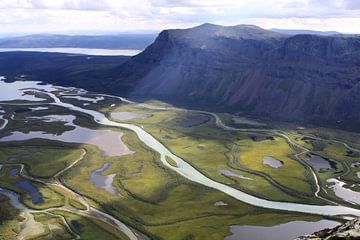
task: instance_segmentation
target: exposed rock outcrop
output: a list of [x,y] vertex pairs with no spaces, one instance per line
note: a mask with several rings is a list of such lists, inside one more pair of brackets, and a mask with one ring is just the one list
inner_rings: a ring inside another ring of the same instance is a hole
[[297,240],[341,240],[339,239],[346,240],[359,240],[360,238],[360,219],[354,219],[354,220],[346,222],[345,224],[339,226],[332,229],[325,229],[314,233],[310,235],[303,236],[296,239]]

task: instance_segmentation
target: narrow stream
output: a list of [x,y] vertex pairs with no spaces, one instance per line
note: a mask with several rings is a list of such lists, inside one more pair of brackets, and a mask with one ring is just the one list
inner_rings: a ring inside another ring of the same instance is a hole
[[4,121],[4,123],[0,126],[0,130],[2,130],[7,126],[8,122],[9,121],[5,118],[3,117],[5,116],[0,116],[0,119]]

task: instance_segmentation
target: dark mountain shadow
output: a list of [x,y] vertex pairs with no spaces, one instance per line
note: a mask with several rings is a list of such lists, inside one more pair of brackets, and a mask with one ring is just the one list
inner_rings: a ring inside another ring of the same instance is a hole
[[188,29],[163,30],[154,42],[138,55],[131,57],[95,57],[88,62],[85,56],[76,56],[30,53],[0,53],[0,73],[13,78],[26,73],[31,80],[40,80],[61,85],[81,87],[92,91],[108,93],[143,101],[150,99],[158,99],[181,107],[234,113],[240,111],[263,118],[282,121],[311,123],[316,125],[360,131],[360,67],[360,37],[356,35],[338,35],[324,36],[308,34],[289,35],[266,30],[250,25],[240,25],[227,27],[210,24],[205,24]]

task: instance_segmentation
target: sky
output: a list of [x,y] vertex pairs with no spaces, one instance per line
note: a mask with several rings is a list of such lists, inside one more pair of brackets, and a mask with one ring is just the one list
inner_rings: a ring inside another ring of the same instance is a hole
[[0,35],[28,33],[53,33],[57,32],[74,34],[83,33],[128,32],[156,32],[163,29],[192,27],[207,22],[224,25],[254,24],[267,29],[275,28],[290,29],[307,29],[325,31],[333,30],[345,33],[360,33],[360,0],[0,0]]

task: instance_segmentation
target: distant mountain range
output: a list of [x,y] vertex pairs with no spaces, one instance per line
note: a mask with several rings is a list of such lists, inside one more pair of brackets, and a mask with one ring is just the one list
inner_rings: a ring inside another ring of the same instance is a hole
[[[251,25],[240,25],[228,27],[210,24],[204,24],[195,28],[167,30],[161,32],[154,42],[141,53],[123,62],[109,64],[107,67],[91,68],[81,67],[82,71],[74,71],[65,78],[51,77],[37,79],[61,84],[74,85],[97,91],[101,91],[138,98],[154,98],[187,107],[227,112],[242,112],[271,119],[313,123],[323,125],[328,125],[360,130],[360,36],[339,34],[328,36],[309,34],[292,35],[267,30]],[[26,66],[21,69],[35,78],[39,75],[40,70]],[[50,72],[41,68],[42,75],[53,76]],[[21,61],[21,55],[11,61]],[[32,66],[37,65],[32,61]]]
[[91,36],[83,35],[79,36],[67,35],[38,34],[34,35],[30,35],[17,37],[4,38],[0,38],[0,48],[91,48],[114,49],[143,49],[153,42],[156,37],[156,34],[130,34],[108,35]]
[[323,31],[305,30],[301,30],[283,29],[278,29],[274,28],[269,30],[280,33],[288,34],[292,35],[305,34],[318,35],[325,36],[329,36],[338,34],[342,34],[340,32],[332,31]]

